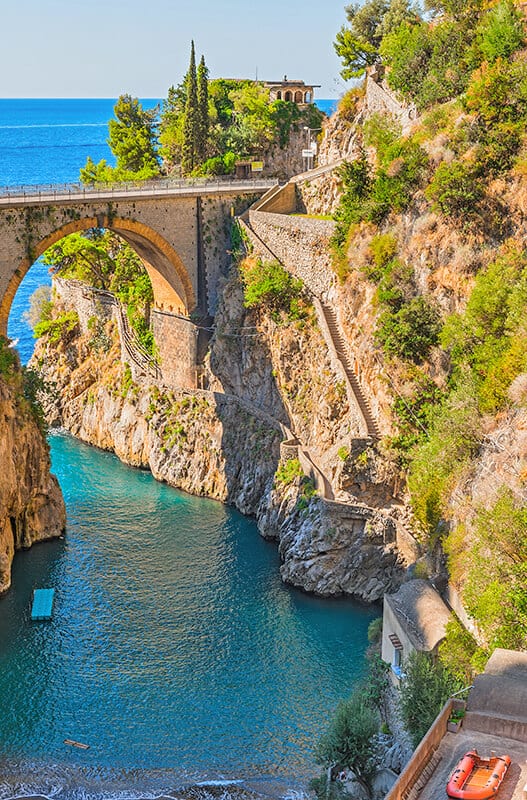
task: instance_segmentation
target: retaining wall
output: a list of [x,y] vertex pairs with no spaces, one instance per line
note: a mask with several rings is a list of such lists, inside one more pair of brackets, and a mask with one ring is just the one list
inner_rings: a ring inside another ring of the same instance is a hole
[[282,262],[289,272],[302,280],[310,291],[317,297],[325,297],[336,279],[332,267],[329,243],[335,229],[335,223],[331,221],[305,218],[251,210],[249,214],[249,222],[257,236],[265,242],[268,249]]

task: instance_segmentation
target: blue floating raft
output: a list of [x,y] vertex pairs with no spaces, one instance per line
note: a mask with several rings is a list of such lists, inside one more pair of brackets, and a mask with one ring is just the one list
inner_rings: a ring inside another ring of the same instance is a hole
[[50,620],[52,616],[52,612],[54,596],[54,589],[35,589],[33,595],[33,602],[31,614],[31,619],[37,621],[46,620]]

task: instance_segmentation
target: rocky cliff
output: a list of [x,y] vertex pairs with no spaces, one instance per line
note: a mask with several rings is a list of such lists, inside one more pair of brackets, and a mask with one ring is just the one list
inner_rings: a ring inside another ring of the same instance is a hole
[[66,521],[64,504],[61,492],[55,477],[50,474],[50,459],[47,445],[29,404],[21,392],[21,377],[17,368],[13,365],[7,377],[0,378],[0,451],[2,455],[2,468],[0,472],[0,592],[7,590],[11,582],[11,566],[15,550],[29,547],[36,542],[59,536],[64,532]]
[[[125,463],[149,468],[155,477],[181,489],[231,503],[244,513],[254,515],[265,537],[279,539],[283,579],[320,594],[348,593],[366,600],[376,600],[400,583],[406,569],[395,544],[395,527],[384,520],[379,525],[363,514],[364,509],[351,511],[305,490],[305,480],[282,484],[274,476],[281,462],[280,442],[292,434],[333,479],[344,467],[338,451],[348,451],[356,433],[342,376],[338,375],[317,324],[314,309],[307,304],[300,319],[275,319],[266,313],[244,309],[241,282],[236,270],[224,286],[206,366],[208,390],[183,391],[141,379],[133,380],[129,366],[122,363],[116,320],[110,315],[101,320],[105,333],[94,335],[93,317],[101,312],[96,300],[91,307],[79,287],[79,303],[71,299],[76,286],[62,287],[63,296],[81,312],[78,327],[63,333],[57,342],[40,339],[34,358],[46,381],[56,387],[45,403],[48,420],[65,428],[84,441],[115,452]],[[54,313],[58,316],[66,309],[59,281],[55,288]],[[362,480],[369,485],[366,471]]]

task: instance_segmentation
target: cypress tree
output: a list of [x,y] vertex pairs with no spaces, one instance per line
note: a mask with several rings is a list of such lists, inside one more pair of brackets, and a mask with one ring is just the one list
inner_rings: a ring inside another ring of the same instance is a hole
[[195,55],[194,40],[191,43],[191,52],[189,68],[186,77],[186,93],[185,116],[183,132],[182,163],[182,169],[185,174],[189,174],[197,165],[199,161],[198,154],[198,143],[199,117],[197,87],[197,77]]
[[197,71],[197,85],[198,119],[199,123],[197,135],[197,154],[201,162],[206,159],[207,151],[207,145],[209,126],[208,101],[208,70],[206,66],[204,56],[202,55]]

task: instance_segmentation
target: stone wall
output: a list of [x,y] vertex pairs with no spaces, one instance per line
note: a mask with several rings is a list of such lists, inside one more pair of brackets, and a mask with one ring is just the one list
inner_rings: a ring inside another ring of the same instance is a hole
[[163,312],[153,310],[151,316],[152,328],[159,353],[162,378],[163,382],[169,386],[191,389],[197,387],[197,350],[198,328],[187,319]]
[[95,315],[104,323],[115,317],[115,309],[111,299],[108,299],[81,281],[66,279],[54,276],[52,283],[52,297],[57,300],[67,309],[75,309],[79,317],[80,332],[85,336],[89,331],[89,322]]
[[290,182],[280,188],[269,193],[269,197],[264,196],[260,202],[256,203],[252,210],[270,213],[281,214],[289,214],[297,211],[297,196],[294,182]]
[[330,221],[287,216],[256,211],[249,211],[250,225],[258,236],[293,275],[303,280],[310,292],[319,297],[326,296],[334,282],[335,277],[332,269],[329,242],[335,228],[335,223]]

